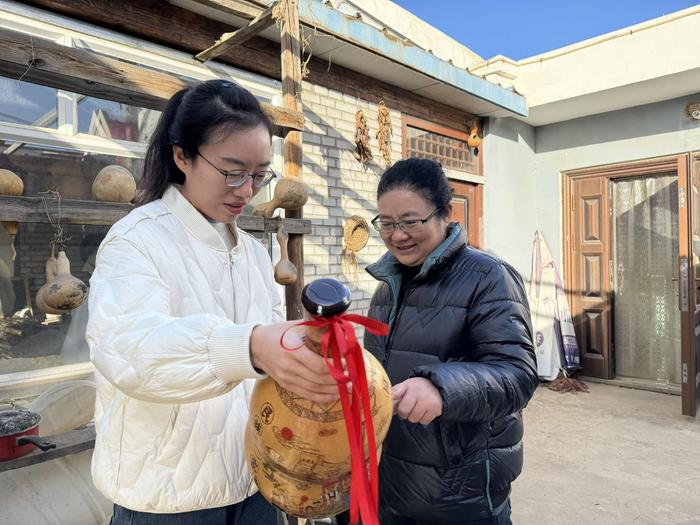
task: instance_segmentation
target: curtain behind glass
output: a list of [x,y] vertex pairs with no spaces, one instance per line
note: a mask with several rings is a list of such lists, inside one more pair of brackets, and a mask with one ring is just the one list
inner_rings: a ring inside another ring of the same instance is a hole
[[678,307],[678,282],[672,279],[677,278],[678,237],[677,182],[675,174],[620,180],[613,183],[614,244],[614,307],[615,363],[617,375],[651,380],[663,383],[680,383],[680,313]]

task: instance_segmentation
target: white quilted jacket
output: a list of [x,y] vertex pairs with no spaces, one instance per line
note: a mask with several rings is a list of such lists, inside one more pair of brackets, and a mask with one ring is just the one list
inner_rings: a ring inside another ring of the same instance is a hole
[[92,476],[98,489],[113,502],[133,510],[163,513],[185,512],[237,503],[257,490],[247,469],[243,451],[243,437],[254,378],[263,377],[250,365],[249,336],[255,324],[282,321],[283,315],[268,253],[256,239],[237,229],[238,245],[229,252],[214,227],[183,197],[175,185],[170,187],[162,198],[134,210],[112,227],[98,250],[96,269],[90,281],[88,337],[98,390],[95,415],[97,436],[92,465]]

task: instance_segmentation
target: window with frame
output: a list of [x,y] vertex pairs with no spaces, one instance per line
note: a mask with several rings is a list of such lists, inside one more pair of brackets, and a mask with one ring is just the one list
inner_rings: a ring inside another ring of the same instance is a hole
[[[97,173],[106,166],[115,164],[127,168],[138,182],[141,175],[146,146],[160,116],[158,111],[90,97],[0,76],[0,168],[10,170],[21,178],[24,184],[23,197],[38,197],[46,218],[40,222],[0,222],[0,375],[17,373],[88,362],[89,352],[84,336],[87,320],[87,301],[74,310],[59,315],[47,314],[37,308],[36,293],[46,281],[46,264],[63,210],[92,200],[92,183]],[[71,274],[88,284],[94,268],[96,251],[112,224],[77,224],[64,222],[61,226],[65,243],[55,250],[64,249],[71,262]],[[266,186],[248,205],[244,213],[250,214],[256,204],[269,200],[272,191]],[[255,232],[256,236],[270,249],[270,235]],[[94,203],[106,210],[116,205],[106,202]]]
[[479,158],[474,154],[467,143],[468,133],[411,117],[403,116],[402,121],[402,139],[403,145],[402,150],[403,158],[414,157],[425,158],[440,163],[446,171],[460,172],[474,174],[481,174]]
[[[87,284],[93,271],[96,252],[110,225],[62,223],[60,203],[82,202],[92,199],[91,190],[94,177],[103,167],[116,164],[128,169],[137,181],[141,174],[145,149],[144,137],[150,136],[161,112],[92,98],[23,81],[0,77],[0,168],[10,170],[22,179],[24,186],[23,197],[38,197],[47,219],[36,222],[10,221],[0,224],[0,374],[8,374],[88,361],[88,352],[84,337],[87,314],[87,303],[74,310],[58,315],[46,314],[37,308],[35,297],[38,290],[46,281],[46,262],[60,225],[65,242],[55,250],[64,249],[71,264],[71,273]],[[72,115],[82,115],[88,126],[80,128]]]
[[[98,246],[109,228],[108,224],[59,224],[61,212],[56,195],[60,195],[64,203],[74,199],[91,200],[91,188],[94,177],[105,166],[117,164],[129,170],[137,181],[141,175],[145,145],[137,139],[151,133],[161,112],[93,99],[92,114],[100,117],[104,124],[102,128],[77,129],[70,115],[81,112],[81,106],[89,97],[22,81],[0,77],[0,107],[5,108],[0,117],[0,168],[10,170],[22,179],[24,186],[23,197],[40,197],[47,219],[41,222],[6,221],[0,229],[0,373],[6,374],[87,361],[88,355],[83,336],[86,317],[86,305],[62,315],[47,315],[38,310],[35,299],[37,291],[46,281],[46,263],[57,226],[61,226],[66,241],[63,246],[71,263],[71,273],[87,284],[94,268],[94,259]],[[134,115],[131,128],[138,132],[117,143],[109,130],[126,128],[123,114]]]

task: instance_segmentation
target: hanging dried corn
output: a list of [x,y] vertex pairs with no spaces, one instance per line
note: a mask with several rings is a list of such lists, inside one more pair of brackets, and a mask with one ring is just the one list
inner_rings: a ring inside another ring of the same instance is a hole
[[365,170],[373,158],[369,141],[369,131],[368,124],[362,109],[357,109],[355,116],[355,124],[356,128],[355,139],[355,149],[353,154],[357,161],[361,163]]
[[385,166],[386,168],[390,167],[392,163],[391,158],[391,145],[392,127],[390,113],[383,101],[380,101],[378,108],[378,130],[376,135],[379,145],[379,149],[382,154]]

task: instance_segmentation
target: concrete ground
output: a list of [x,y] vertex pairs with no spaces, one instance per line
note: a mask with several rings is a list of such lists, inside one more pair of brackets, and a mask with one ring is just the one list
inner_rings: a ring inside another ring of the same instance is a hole
[[636,524],[663,525],[700,524],[700,419],[692,419],[681,416],[681,397],[600,384],[589,383],[590,393],[556,393],[541,386],[524,412],[525,424],[525,461],[523,473],[513,486],[513,524],[518,525],[619,525]]

